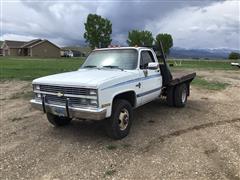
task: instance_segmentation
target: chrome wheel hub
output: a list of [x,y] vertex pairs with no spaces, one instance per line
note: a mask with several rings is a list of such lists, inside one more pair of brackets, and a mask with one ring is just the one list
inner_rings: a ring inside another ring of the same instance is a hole
[[182,102],[184,103],[186,100],[187,95],[187,91],[185,87],[182,91]]
[[119,115],[119,125],[121,131],[122,129],[122,131],[126,129],[128,125],[129,121],[129,114],[128,110],[124,108],[125,109],[122,109]]

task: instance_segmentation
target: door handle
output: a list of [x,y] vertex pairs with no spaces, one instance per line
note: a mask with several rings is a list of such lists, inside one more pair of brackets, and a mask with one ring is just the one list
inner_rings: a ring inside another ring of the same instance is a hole
[[139,82],[136,86],[136,87],[141,88],[141,83]]

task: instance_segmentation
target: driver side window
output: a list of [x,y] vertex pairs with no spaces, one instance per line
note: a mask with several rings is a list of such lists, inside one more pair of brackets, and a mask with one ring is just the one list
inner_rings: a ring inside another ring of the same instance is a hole
[[148,65],[148,63],[153,62],[155,62],[152,54],[151,51],[142,51],[141,54],[140,65],[140,69],[147,69]]

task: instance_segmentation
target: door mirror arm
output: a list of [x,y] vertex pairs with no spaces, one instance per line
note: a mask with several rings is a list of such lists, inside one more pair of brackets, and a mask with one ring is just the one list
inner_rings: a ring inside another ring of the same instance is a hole
[[145,77],[149,76],[148,75],[148,69],[144,69],[143,72]]

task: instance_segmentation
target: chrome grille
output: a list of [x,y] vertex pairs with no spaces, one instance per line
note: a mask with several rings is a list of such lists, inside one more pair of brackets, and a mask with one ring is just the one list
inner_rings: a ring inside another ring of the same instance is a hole
[[53,93],[58,93],[60,92],[66,94],[81,95],[89,95],[89,93],[90,89],[84,88],[68,87],[56,86],[44,85],[40,85],[40,91],[48,92]]
[[[48,104],[60,105],[65,106],[66,104],[66,99],[67,97],[63,97],[59,97],[54,95],[47,95],[46,94],[45,99]],[[71,106],[78,107],[86,105],[88,105],[88,101],[90,100],[86,100],[86,102],[85,103],[81,101],[81,98],[71,97],[69,97],[68,96],[69,100],[69,105]]]
[[47,95],[46,94],[45,99],[48,104],[61,105],[65,105],[66,103],[66,97],[60,97],[52,95]]

